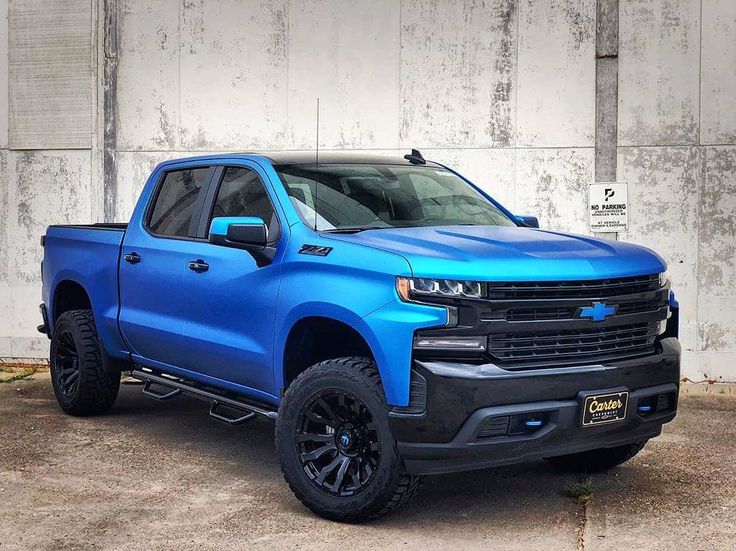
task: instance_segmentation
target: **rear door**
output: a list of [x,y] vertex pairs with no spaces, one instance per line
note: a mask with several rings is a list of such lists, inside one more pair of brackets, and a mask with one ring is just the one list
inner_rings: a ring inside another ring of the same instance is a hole
[[120,263],[120,329],[135,358],[143,364],[181,367],[187,364],[184,328],[187,312],[187,295],[185,278],[190,272],[186,266],[191,256],[190,247],[197,238],[197,232],[206,191],[215,171],[212,166],[198,166],[187,168],[177,168],[161,174],[148,206],[139,222],[129,225],[123,245]]

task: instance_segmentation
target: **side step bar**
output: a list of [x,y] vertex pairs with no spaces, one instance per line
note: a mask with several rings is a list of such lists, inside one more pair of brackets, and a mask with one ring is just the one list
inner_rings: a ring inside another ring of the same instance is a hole
[[[183,393],[211,402],[209,414],[213,418],[231,425],[239,424],[253,419],[257,414],[273,420],[277,418],[277,412],[264,406],[241,400],[219,393],[213,389],[200,386],[195,383],[185,382],[183,380],[133,368],[130,373],[131,376],[144,382],[143,393],[148,396],[161,401],[170,399]],[[159,392],[150,388],[154,385],[166,388],[168,392]],[[237,415],[228,415],[228,411]]]

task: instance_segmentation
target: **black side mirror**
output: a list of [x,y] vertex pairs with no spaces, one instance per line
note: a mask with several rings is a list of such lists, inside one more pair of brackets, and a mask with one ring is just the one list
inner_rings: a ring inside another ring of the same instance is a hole
[[526,215],[517,215],[516,217],[517,221],[521,223],[524,226],[528,227],[539,228],[539,221],[536,216]]

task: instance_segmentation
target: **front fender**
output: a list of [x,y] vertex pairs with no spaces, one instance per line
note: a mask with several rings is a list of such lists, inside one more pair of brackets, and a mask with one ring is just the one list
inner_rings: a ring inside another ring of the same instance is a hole
[[382,380],[385,395],[388,403],[394,406],[408,406],[409,400],[410,378],[414,332],[420,329],[444,325],[447,321],[447,308],[406,303],[396,299],[358,320],[354,327],[365,339],[372,351]]

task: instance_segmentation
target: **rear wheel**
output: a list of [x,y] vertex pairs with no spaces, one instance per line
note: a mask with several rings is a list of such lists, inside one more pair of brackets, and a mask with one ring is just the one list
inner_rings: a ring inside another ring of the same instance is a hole
[[284,397],[277,420],[276,439],[280,462],[286,480],[297,498],[315,513],[329,519],[354,522],[378,517],[397,509],[407,503],[418,489],[420,478],[405,473],[388,425],[388,410],[376,368],[370,359],[350,357],[324,361],[306,370],[291,384]]
[[58,402],[64,411],[70,414],[81,416],[97,414],[108,410],[115,401],[119,390],[120,378],[119,373],[109,373],[104,369],[102,357],[103,351],[91,310],[72,310],[63,313],[56,322],[51,342],[51,351],[50,356],[52,385]]
[[556,467],[569,471],[589,473],[606,471],[619,465],[633,458],[646,444],[647,440],[611,448],[601,448],[579,453],[547,458],[547,461]]

